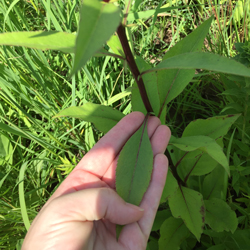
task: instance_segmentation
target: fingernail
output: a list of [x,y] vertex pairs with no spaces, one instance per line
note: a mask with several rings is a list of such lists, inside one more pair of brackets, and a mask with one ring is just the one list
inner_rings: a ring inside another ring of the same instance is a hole
[[134,205],[130,203],[126,203],[126,205],[134,209],[136,209],[140,211],[144,211],[144,209],[135,205]]

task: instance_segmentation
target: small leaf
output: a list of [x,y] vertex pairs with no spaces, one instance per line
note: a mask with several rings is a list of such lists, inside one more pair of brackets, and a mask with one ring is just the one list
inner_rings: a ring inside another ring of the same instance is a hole
[[33,32],[16,32],[4,33],[0,34],[0,45],[21,46],[43,50],[59,50],[65,53],[73,53],[74,51],[76,36],[75,34],[63,32],[53,31],[37,31]]
[[180,186],[177,190],[175,194],[170,196],[168,200],[169,204],[172,214],[175,218],[182,218],[184,222],[189,229],[195,236],[199,241],[201,234],[203,231],[204,224],[205,218],[205,209],[203,200],[201,194],[193,190]]
[[98,104],[88,103],[87,103],[82,106],[77,107],[73,106],[66,109],[62,111],[55,116],[53,117],[55,118],[63,116],[69,116],[69,117],[82,119],[82,120],[94,123],[96,127],[96,128],[105,133],[106,133],[120,121],[124,116],[122,113],[109,107]]
[[238,224],[238,221],[235,212],[230,208],[226,202],[220,199],[214,198],[213,199],[207,200],[204,201],[206,209],[206,212],[205,223],[209,225],[214,231],[218,232],[227,231],[231,231],[233,234],[237,228]]
[[71,75],[75,74],[90,58],[90,57],[94,55],[110,37],[114,33],[120,22],[120,13],[119,9],[114,4],[108,3],[103,3],[98,0],[84,0],[82,6],[80,14],[80,19],[78,31],[76,41],[75,53],[75,57]]
[[110,39],[107,41],[107,45],[110,47],[113,52],[114,53],[123,57],[124,59],[125,57],[125,55],[120,41],[117,35],[112,35]]
[[224,167],[228,174],[229,176],[230,172],[228,162],[226,157],[221,147],[217,144],[215,140],[207,136],[192,136],[188,137],[184,137],[176,139],[171,140],[171,145],[173,145],[178,148],[184,151],[193,151],[197,149],[207,153],[215,160]]
[[183,133],[182,137],[192,136],[201,135],[209,136],[210,138],[217,139],[227,134],[228,131],[232,124],[237,120],[240,115],[241,114],[235,114],[237,115],[232,115],[218,116],[205,119],[198,119],[191,122],[188,125],[185,129]]
[[141,126],[130,138],[125,145],[120,153],[118,160],[116,172],[116,190],[119,195],[127,202],[139,206],[143,196],[147,189],[151,179],[151,175],[153,166],[153,153],[147,130],[147,125],[148,115]]
[[218,72],[249,77],[250,77],[250,69],[234,60],[215,54],[210,53],[198,52],[187,53],[178,55],[164,60],[154,68],[150,70],[143,72],[142,75],[154,71],[169,69],[203,69]]
[[0,165],[2,165],[7,162],[10,162],[8,163],[12,164],[13,156],[13,147],[9,139],[5,136],[1,134],[0,135]]
[[171,217],[164,221],[164,222],[161,227],[160,232],[161,235],[159,241],[159,250],[179,250],[180,248],[181,243],[188,237],[190,233],[188,229],[185,225],[183,221],[183,220]]

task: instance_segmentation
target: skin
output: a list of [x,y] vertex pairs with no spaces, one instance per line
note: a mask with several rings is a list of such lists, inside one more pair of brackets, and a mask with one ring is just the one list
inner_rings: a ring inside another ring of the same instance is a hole
[[[154,167],[150,184],[139,207],[126,203],[115,191],[115,170],[119,153],[123,146],[130,137],[140,126],[144,119],[144,115],[139,112],[133,112],[124,118],[101,139],[82,159],[76,167],[58,188],[35,218],[27,234],[23,243],[22,250],[37,249],[50,250],[59,249],[76,250],[80,249],[97,250],[135,250],[145,250],[154,219],[156,214],[166,178],[168,167],[168,161],[164,153],[171,134],[169,129],[166,125],[161,125],[160,120],[156,117],[150,117],[148,123],[148,132],[154,154]],[[116,224],[125,225],[117,243],[116,236]]]

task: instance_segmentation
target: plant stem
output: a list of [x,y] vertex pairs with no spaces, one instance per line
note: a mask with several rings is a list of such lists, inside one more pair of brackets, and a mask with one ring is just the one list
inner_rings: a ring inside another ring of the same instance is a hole
[[169,166],[171,170],[173,175],[177,181],[179,185],[181,185],[186,187],[186,183],[181,179],[177,172],[177,170],[173,163],[169,152],[167,148],[165,151],[165,155],[167,156],[169,162]]
[[120,24],[117,30],[117,33],[124,51],[126,60],[131,71],[135,80],[137,83],[140,93],[142,100],[146,109],[148,113],[152,113],[153,111],[152,107],[149,100],[142,77],[141,78],[140,73],[135,61],[129,45],[125,30],[125,27],[121,24]]

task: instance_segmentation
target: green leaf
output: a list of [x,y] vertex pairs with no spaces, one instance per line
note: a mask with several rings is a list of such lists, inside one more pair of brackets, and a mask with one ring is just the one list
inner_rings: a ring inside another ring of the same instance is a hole
[[164,60],[154,68],[150,70],[143,72],[142,75],[154,71],[158,71],[168,69],[203,69],[218,72],[249,77],[250,77],[250,69],[232,59],[227,58],[216,54],[200,52],[193,52],[191,53],[187,53],[175,56]]
[[[160,102],[156,83],[157,81],[157,77],[155,72],[152,72],[152,74],[148,74],[142,77],[146,90],[148,97],[152,107],[155,114],[158,114],[160,106]],[[145,114],[146,116],[147,112],[146,109],[142,100],[141,97],[138,86],[137,85],[135,81],[133,88],[132,93],[131,103],[132,101],[132,107],[134,111],[139,111]],[[140,57],[136,57],[136,63],[140,72],[151,68],[151,66],[147,63]]]
[[171,171],[169,169],[167,176],[166,182],[163,190],[160,202],[161,203],[165,202],[169,197],[175,193],[178,188],[178,184]]
[[176,139],[171,140],[170,144],[184,151],[193,151],[197,149],[207,153],[215,160],[224,167],[228,174],[229,176],[230,172],[228,162],[226,157],[221,147],[217,144],[215,140],[207,136],[201,136],[196,136],[184,137]]
[[[190,7],[193,5],[177,5],[179,6],[168,7],[166,8],[162,6],[163,7],[155,9],[143,11],[135,11],[137,9],[133,9],[134,11],[129,13],[128,12],[127,20],[129,23],[133,23],[134,20],[141,19],[148,19],[153,16],[157,15],[161,13],[168,13],[172,10],[180,9]],[[165,4],[164,6],[166,6]]]
[[25,173],[27,166],[27,162],[24,162],[21,167],[21,168],[19,172],[19,182],[18,186],[19,198],[21,213],[23,221],[24,224],[27,231],[29,230],[30,224],[30,223],[27,210],[25,199],[24,183]]
[[76,36],[75,34],[63,32],[53,31],[37,31],[33,32],[16,32],[4,33],[0,34],[0,45],[21,46],[43,50],[59,50],[65,53],[73,53],[74,51]]
[[169,210],[163,209],[165,210],[157,211],[155,219],[153,224],[151,232],[152,231],[158,231],[161,227],[161,226],[165,220],[169,218],[171,215],[171,211]]
[[206,212],[205,223],[209,225],[214,231],[218,232],[227,231],[231,231],[233,234],[235,230],[236,230],[238,225],[238,221],[236,215],[236,214],[229,206],[226,202],[220,199],[214,198],[213,199],[207,200],[204,201],[206,209]]
[[226,250],[226,248],[224,244],[218,244],[220,245],[216,245],[208,248],[207,250]]
[[216,198],[225,200],[226,199],[227,189],[227,182],[228,180],[226,171],[220,166],[217,166],[211,173],[206,176],[203,182],[202,191],[202,192],[204,199],[208,200],[209,199]]
[[185,129],[183,133],[182,137],[193,136],[204,135],[214,139],[217,139],[227,134],[228,131],[232,124],[237,120],[240,115],[241,114],[238,114],[234,115],[229,115],[213,117],[206,119],[198,119],[191,122],[188,125]]
[[123,91],[119,93],[114,96],[113,96],[106,101],[102,103],[105,105],[111,105],[116,102],[127,96],[131,94],[132,90],[132,87],[129,87]]
[[222,242],[225,247],[226,250],[249,250],[250,242],[250,229],[237,229],[233,234],[230,232],[223,232],[219,233],[214,231],[215,230],[206,230],[205,229],[204,234],[209,236],[210,237],[217,238],[214,240]]
[[164,222],[161,227],[160,232],[161,235],[159,241],[159,250],[179,250],[180,248],[181,243],[188,237],[190,233],[188,229],[185,225],[183,221],[183,220],[171,217],[164,221]]
[[138,206],[142,200],[143,196],[147,189],[150,182],[153,165],[153,153],[148,135],[147,129],[147,125],[148,115],[141,126],[130,138],[125,145],[120,153],[118,160],[116,172],[116,191],[126,202],[131,203]]
[[184,222],[189,229],[195,236],[199,241],[201,234],[203,230],[205,218],[205,210],[204,203],[202,197],[200,193],[190,189],[180,186],[177,190],[175,194],[170,196],[168,200],[169,204],[172,214],[175,218],[182,218]]
[[45,148],[48,149],[48,148],[50,145],[50,144],[38,137],[34,135],[33,134],[23,130],[17,127],[13,127],[15,126],[13,123],[13,126],[10,126],[4,123],[0,123],[0,129],[1,129],[9,133],[26,138],[33,140],[37,143],[41,145]]
[[9,139],[5,136],[1,134],[0,135],[0,165],[2,165],[6,162],[10,162],[12,165],[13,153],[13,147]]
[[206,153],[204,153],[199,150],[195,150],[195,151],[188,152],[188,154],[185,153],[187,152],[182,152],[181,155],[180,160],[184,154],[186,154],[184,158],[183,158],[178,166],[177,170],[179,175],[184,179],[188,176],[186,175],[195,176],[199,176],[210,173],[217,165],[218,167],[218,162],[211,157],[211,156]]
[[[189,82],[191,81],[196,71],[193,69],[184,70],[179,68],[177,69],[170,69],[162,71],[157,72],[157,80],[158,90],[160,98],[160,106],[162,111],[164,106],[181,93]],[[169,50],[163,58],[162,62],[158,64],[156,68],[161,66],[168,59],[173,57],[184,53],[197,51],[201,50],[205,38],[209,30],[213,17],[210,18],[202,24],[190,34],[182,40]],[[151,69],[155,71],[155,68]]]
[[113,52],[114,53],[123,57],[124,59],[125,57],[125,55],[120,41],[117,35],[112,35],[110,39],[107,41],[107,45],[110,47]]
[[110,37],[114,33],[120,22],[120,10],[115,5],[111,4],[103,3],[98,0],[84,0],[82,6],[80,14],[81,18],[80,19],[78,31],[76,40],[75,55],[74,62],[72,70],[71,75],[75,74],[90,58],[93,54],[99,50],[102,46]]
[[105,133],[106,133],[120,121],[124,116],[122,113],[109,107],[98,104],[88,103],[87,103],[82,106],[77,107],[73,106],[66,109],[62,111],[55,116],[53,117],[55,118],[63,116],[69,116],[69,117],[82,119],[82,120],[94,123],[96,127],[96,128]]

